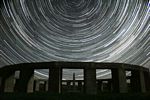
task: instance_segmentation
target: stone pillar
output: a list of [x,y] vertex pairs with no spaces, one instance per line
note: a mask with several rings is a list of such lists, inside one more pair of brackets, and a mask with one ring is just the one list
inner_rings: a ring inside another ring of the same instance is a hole
[[75,82],[76,84],[75,74],[74,72],[73,75],[73,91],[77,90],[76,89],[76,85]]
[[76,81],[75,77],[75,73],[73,73],[73,86],[75,86],[75,81]]
[[61,93],[61,85],[62,75],[62,71],[61,67],[57,65],[57,64],[56,62],[55,66],[51,66],[49,70],[49,82],[48,91],[52,93]]
[[139,75],[139,71],[133,70],[131,72],[131,88],[132,92],[139,92],[140,90],[140,86]]
[[4,83],[3,81],[4,81],[2,76],[0,76],[0,93],[4,92],[4,85],[3,87]]
[[82,91],[82,81],[78,81],[78,88],[81,93]]
[[69,81],[67,81],[67,86],[70,86],[71,84],[71,82]]
[[110,80],[108,80],[108,88],[109,92],[112,92],[112,81]]
[[0,75],[0,88],[2,84],[2,77]]
[[147,93],[149,90],[150,92],[150,75],[149,70],[148,72],[144,72],[145,83],[146,87],[145,85]]
[[113,92],[126,93],[128,92],[128,89],[126,79],[126,74],[124,68],[121,66],[115,69],[111,69],[112,73],[112,78]]
[[34,80],[33,85],[33,92],[37,91],[36,90],[36,80]]
[[102,79],[101,84],[101,92],[104,92],[104,83]]
[[27,92],[27,93],[31,93],[35,90],[33,89],[34,87],[34,76],[32,76],[29,81],[28,83]]
[[90,66],[90,68],[85,68],[84,71],[84,81],[85,93],[90,94],[97,94],[96,80],[96,68],[93,67],[95,66]]
[[102,86],[102,82],[103,81],[99,80],[97,82],[97,90],[98,92],[102,92],[103,88],[102,89],[103,84]]
[[4,92],[14,92],[14,88],[15,82],[14,75],[12,75],[6,79],[5,80],[5,85]]
[[40,82],[38,79],[34,81],[35,83],[35,91],[38,92],[39,92],[39,88]]
[[46,80],[44,80],[44,90],[46,93],[46,84],[47,84]]
[[4,93],[5,87],[5,79],[7,78],[3,77],[2,76],[1,80],[0,93]]
[[1,77],[0,89],[0,93],[3,93],[5,88],[5,81],[4,77]]
[[5,70],[1,70],[0,75],[0,93],[7,92],[12,92],[14,91],[13,87],[14,88],[13,82],[14,82],[16,81],[13,81],[14,71],[14,69],[7,69]]
[[144,71],[142,70],[140,70],[140,83],[141,91],[142,93],[146,92],[145,80],[144,75]]
[[15,92],[27,92],[28,84],[28,83],[30,79],[33,75],[34,74],[34,70],[32,69],[21,69],[20,71],[20,75],[18,80],[16,81],[15,88]]
[[48,81],[46,81],[46,91],[48,91]]
[[145,84],[144,73],[142,70],[132,70],[131,73],[131,87],[133,92],[146,92]]

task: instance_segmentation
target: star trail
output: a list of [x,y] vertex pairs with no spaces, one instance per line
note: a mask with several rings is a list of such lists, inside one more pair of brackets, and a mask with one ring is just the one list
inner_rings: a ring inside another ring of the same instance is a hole
[[116,62],[134,64],[143,66],[150,67],[150,4],[150,0],[2,0],[2,4],[0,10],[0,67],[7,65],[20,63],[33,62],[61,61],[70,61],[93,62]]

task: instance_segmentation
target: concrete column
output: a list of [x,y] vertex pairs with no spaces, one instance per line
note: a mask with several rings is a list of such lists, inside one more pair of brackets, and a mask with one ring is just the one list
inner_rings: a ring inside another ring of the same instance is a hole
[[149,72],[144,72],[145,83],[146,87],[145,85],[146,89],[146,92],[150,91],[150,85],[149,87],[150,83],[150,72],[148,71]]
[[101,83],[101,92],[104,92],[104,84],[102,80]]
[[75,73],[73,73],[73,86],[75,86],[75,81],[76,81],[75,77]]
[[11,76],[6,79],[5,80],[5,85],[4,92],[14,92],[14,88],[15,82],[14,75]]
[[2,77],[0,75],[0,87],[2,83]]
[[145,80],[144,75],[144,73],[141,69],[140,72],[140,83],[141,91],[142,93],[146,92]]
[[35,91],[38,92],[39,92],[39,88],[40,82],[39,80],[35,80]]
[[82,91],[82,81],[78,81],[78,88],[80,91],[81,93]]
[[46,93],[46,85],[47,83],[45,79],[44,84],[44,90]]
[[20,75],[20,71],[16,70],[18,71],[15,71],[14,76],[15,79],[19,79]]
[[3,82],[3,79],[0,75],[0,93],[4,92],[3,91],[3,84],[2,86]]
[[100,79],[97,84],[97,90],[98,92],[102,92],[102,81]]
[[112,84],[111,80],[108,80],[108,88],[109,92],[112,92]]
[[67,86],[70,86],[71,84],[71,82],[69,81],[67,81]]
[[76,85],[75,82],[76,84],[75,74],[74,72],[73,75],[73,91],[77,90],[76,89]]
[[48,91],[48,81],[46,81],[46,91]]
[[144,72],[141,70],[134,70],[132,71],[131,72],[131,87],[133,92],[146,92],[145,81],[144,76]]
[[33,75],[34,74],[34,70],[32,69],[21,69],[20,71],[20,75],[18,80],[16,81],[15,88],[15,92],[27,92],[28,84],[28,83],[30,79]]
[[49,82],[48,91],[54,93],[61,93],[61,85],[62,75],[62,71],[61,67],[59,67],[56,63],[54,67],[53,65],[49,70]]
[[139,75],[139,71],[133,70],[131,72],[131,88],[132,92],[140,92],[140,86]]
[[84,83],[85,89],[85,93],[90,94],[97,94],[97,90],[96,81],[96,67],[95,69],[92,65],[90,68],[85,68],[84,71],[84,81],[85,85]]
[[126,79],[126,74],[124,68],[121,66],[115,69],[110,70],[112,71],[112,78],[113,92],[127,93],[128,91]]
[[27,92],[27,93],[31,93],[34,92],[34,88],[33,90],[34,86],[34,76],[32,76],[29,81],[28,83]]
[[36,80],[34,80],[33,85],[33,92],[35,92],[36,88]]
[[[14,69],[5,69],[5,70],[2,70],[0,71],[0,93],[3,93],[3,92],[13,92],[13,86],[15,86],[13,85],[13,81],[12,81],[13,79],[12,78],[14,76]],[[12,84],[11,83],[12,83]],[[11,85],[11,86],[10,85]],[[6,88],[6,89],[5,89]]]

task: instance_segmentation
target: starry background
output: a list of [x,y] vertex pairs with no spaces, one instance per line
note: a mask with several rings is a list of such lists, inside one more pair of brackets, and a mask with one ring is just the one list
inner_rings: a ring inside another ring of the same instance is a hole
[[[14,64],[32,62],[38,62],[61,61],[70,61],[93,62],[114,62],[134,64],[142,66],[149,68],[150,66],[150,9],[149,0],[1,0],[0,15],[0,67],[7,65]],[[46,75],[47,71],[45,70],[41,70],[36,72],[42,75]],[[110,74],[109,71],[99,71],[98,73],[102,72],[104,76]],[[69,73],[72,71],[65,71]]]

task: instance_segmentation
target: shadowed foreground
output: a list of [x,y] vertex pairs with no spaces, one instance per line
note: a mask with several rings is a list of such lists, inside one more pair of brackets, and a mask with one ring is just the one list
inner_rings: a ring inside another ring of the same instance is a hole
[[39,93],[25,94],[19,93],[21,94],[17,93],[18,94],[12,93],[7,93],[3,94],[0,94],[0,100],[150,100],[150,93],[140,94],[142,93],[128,94],[103,94],[95,95],[79,94],[72,93],[64,94],[55,94],[43,93]]

